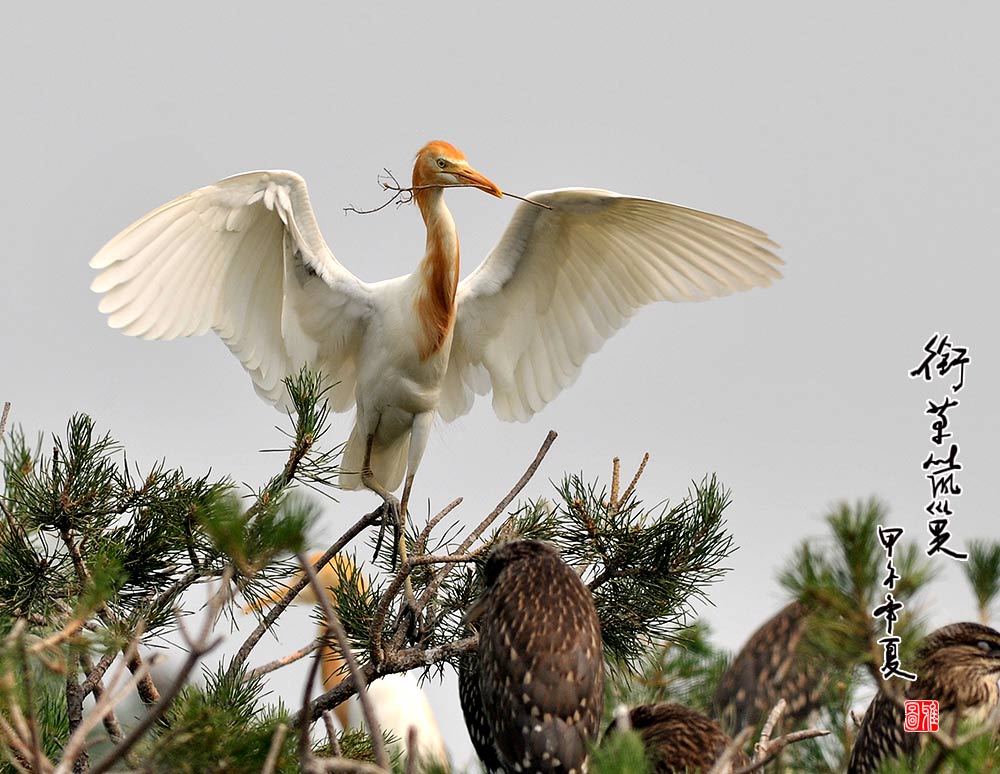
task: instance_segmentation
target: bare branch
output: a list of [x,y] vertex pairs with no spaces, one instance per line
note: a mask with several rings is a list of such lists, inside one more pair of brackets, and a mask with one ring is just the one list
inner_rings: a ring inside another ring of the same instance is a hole
[[[345,213],[352,212],[358,214],[372,214],[384,209],[393,203],[400,205],[412,203],[415,191],[439,188],[477,188],[484,191],[489,190],[482,186],[473,186],[465,184],[429,185],[405,187],[401,186],[395,176],[387,168],[383,168],[386,177],[379,175],[378,182],[384,191],[394,191],[392,196],[383,204],[371,209],[359,209],[352,205],[343,208]],[[549,210],[553,209],[549,205],[501,190],[502,195]],[[387,183],[387,179],[392,181]]]
[[247,674],[248,679],[262,676],[295,662],[307,656],[322,646],[322,641],[318,639],[312,642],[308,645],[285,656],[250,670]]
[[[772,740],[771,736],[787,705],[785,699],[780,699],[768,716],[761,733],[759,740],[755,746],[755,752],[751,763],[738,770],[733,774],[748,774],[760,770],[768,763],[778,756],[783,749],[789,745],[806,739],[829,735],[828,731],[817,729],[810,729],[789,733]],[[746,727],[733,743],[740,739],[738,747],[741,747],[752,731],[751,727]],[[726,769],[719,769],[718,762],[710,774],[720,774]]]
[[462,503],[463,498],[459,497],[454,500],[431,519],[428,522],[418,537],[415,547],[414,553],[419,555],[424,553],[429,536],[434,527],[453,510]]
[[[340,620],[321,584],[314,569],[302,553],[298,553],[297,557],[306,577],[316,593],[326,621],[327,634],[333,634],[343,657],[348,666],[351,680],[356,687],[363,714],[371,736],[376,763],[382,769],[389,770],[391,766],[381,729],[375,716],[366,690],[367,684],[359,668]],[[307,711],[308,703],[304,702],[302,712]]]
[[276,727],[272,738],[271,743],[261,774],[273,774],[281,749],[283,743],[288,731],[288,726],[283,723],[279,723]]
[[410,725],[407,731],[407,757],[405,767],[405,774],[417,774],[417,764],[419,756],[417,752],[417,739],[418,735],[416,726]]
[[[375,679],[384,675],[408,671],[412,669],[424,667],[470,652],[477,647],[478,637],[474,635],[429,649],[416,648],[401,650],[377,666],[371,663],[365,665],[361,670],[365,684],[369,684]],[[357,692],[354,682],[350,680],[344,680],[325,693],[313,700],[309,707],[298,713],[293,722],[293,726],[298,727],[302,723],[317,719],[324,711],[335,707]]]
[[[27,768],[35,756],[30,747],[14,727],[10,725],[4,716],[0,713],[0,728],[9,753],[9,760],[21,772],[33,771],[35,774],[39,774],[39,770]],[[52,770],[50,762],[47,768],[43,768],[40,772],[47,772]]]
[[2,413],[0,416],[0,445],[2,443],[11,406],[10,401],[5,401]]
[[[102,680],[103,672],[91,683],[91,676],[95,674],[96,669],[91,656],[83,649],[80,654],[80,663],[87,676],[84,682],[80,687],[82,698],[86,698],[87,694],[92,690],[98,702],[104,694],[104,685]],[[109,737],[114,744],[120,743],[123,738],[123,732],[119,721],[113,709],[105,717],[103,722]]]
[[[221,587],[211,598],[204,613],[203,623],[197,639],[191,638],[181,618],[177,617],[178,627],[188,649],[187,656],[174,681],[166,692],[136,725],[122,742],[91,770],[91,774],[103,774],[128,753],[132,748],[163,715],[172,704],[187,682],[189,676],[203,656],[215,648],[222,641],[221,637],[210,638],[214,627],[223,607],[232,597],[231,584],[233,573],[231,568],[227,568],[221,579]],[[121,698],[116,698],[109,704],[113,709]],[[133,680],[138,683],[139,677],[134,673]],[[87,718],[97,714],[97,707]],[[148,667],[142,666],[139,671],[148,671]],[[107,699],[108,693],[101,701]]]
[[736,752],[741,750],[753,732],[753,726],[748,726],[741,730],[718,758],[708,774],[728,774],[732,771],[731,766],[731,761]]
[[[537,470],[557,436],[556,431],[549,431],[534,459],[518,481],[490,514],[473,530],[466,537],[455,552],[457,554],[465,554],[471,546],[508,506],[527,484]],[[418,602],[418,609],[414,612],[417,616],[436,594],[438,589],[451,571],[454,565],[450,563],[441,569],[425,590]]]
[[334,723],[334,717],[332,711],[327,710],[322,713],[322,717],[324,722],[327,734],[329,747],[335,757],[342,757],[342,752],[339,742],[338,737]]
[[622,496],[620,502],[627,501],[632,496],[640,478],[643,473],[650,458],[649,452],[645,453],[641,462],[634,476],[626,490]]
[[[289,586],[287,591],[274,605],[247,638],[236,653],[227,671],[227,676],[232,677],[245,663],[253,649],[264,634],[273,624],[281,614],[294,600],[299,593],[309,583],[307,575],[304,574]],[[366,528],[377,522],[382,516],[382,507],[364,516],[341,536],[312,566],[314,571],[318,571],[359,534]]]

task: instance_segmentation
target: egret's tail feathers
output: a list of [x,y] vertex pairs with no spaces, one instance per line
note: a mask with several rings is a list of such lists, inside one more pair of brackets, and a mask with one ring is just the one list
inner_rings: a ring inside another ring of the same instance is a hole
[[[386,489],[391,492],[396,491],[401,485],[406,468],[410,434],[406,432],[387,447],[382,447],[376,443],[372,451],[371,466],[375,479]],[[355,425],[344,451],[339,476],[339,483],[342,489],[357,489],[362,486],[360,474],[364,459],[366,440]]]

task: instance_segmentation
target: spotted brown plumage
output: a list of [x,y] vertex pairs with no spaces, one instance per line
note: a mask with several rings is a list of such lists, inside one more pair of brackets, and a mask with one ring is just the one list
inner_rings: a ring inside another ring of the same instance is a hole
[[749,725],[760,727],[770,710],[783,698],[787,704],[785,715],[786,722],[793,726],[805,721],[809,714],[820,706],[825,679],[820,666],[809,661],[802,653],[802,645],[809,621],[808,608],[796,600],[787,605],[757,629],[738,653],[720,679],[712,699],[711,711],[729,733],[737,733]]
[[482,763],[486,774],[501,774],[505,771],[500,762],[493,741],[493,736],[483,704],[479,683],[480,675],[478,655],[474,653],[464,655],[460,662],[458,672],[459,699],[467,729],[477,755]]
[[[642,738],[654,774],[693,774],[709,772],[732,741],[717,722],[701,713],[676,703],[659,703],[635,706],[629,713],[630,725]],[[750,763],[742,750],[736,750],[730,760],[730,765],[724,769],[724,774],[729,774]],[[614,733],[617,725],[613,722],[607,729],[606,734]]]
[[[950,734],[956,719],[982,723],[1000,702],[1000,692],[997,682],[1000,677],[1000,632],[978,623],[965,622],[953,624],[937,629],[927,637],[917,653],[913,668],[919,678],[912,683],[895,682],[906,699],[933,699],[939,702],[940,730]],[[904,708],[880,688],[866,711],[853,747],[847,774],[870,774],[877,771],[881,762],[893,758],[914,757],[927,740],[928,734],[904,731]]]
[[552,547],[533,539],[505,543],[492,551],[485,566],[486,590],[467,617],[479,625],[478,657],[463,665],[464,678],[460,671],[460,696],[472,739],[489,770],[518,774],[583,774],[590,744],[597,736],[603,704],[603,655],[599,620],[589,590]]

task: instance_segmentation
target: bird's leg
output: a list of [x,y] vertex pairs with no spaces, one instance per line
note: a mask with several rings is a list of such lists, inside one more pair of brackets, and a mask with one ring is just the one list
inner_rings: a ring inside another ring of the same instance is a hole
[[[410,436],[408,451],[407,470],[400,508],[401,528],[398,536],[398,548],[401,561],[405,564],[407,560],[407,551],[405,541],[405,531],[402,527],[406,524],[408,504],[410,498],[415,472],[421,460],[429,437],[433,419],[433,412],[424,412],[414,416]],[[412,641],[419,642],[423,635],[420,622],[417,617],[417,603],[410,577],[405,578],[405,605],[409,610],[411,624],[409,633]]]
[[[371,457],[374,440],[374,433],[367,435],[364,460],[361,472],[361,479],[364,486],[383,498],[386,515],[382,523],[376,548],[376,556],[381,547],[386,521],[391,520],[397,541],[399,559],[404,566],[407,562],[408,558],[405,540],[405,505],[408,499],[413,477],[412,473],[407,476],[402,506],[392,493],[385,489],[375,477],[371,468]],[[415,615],[416,607],[416,599],[410,578],[408,574],[404,581],[405,604],[411,619],[411,636],[416,637],[417,628]]]
[[382,498],[384,502],[385,514],[382,521],[376,545],[375,553],[376,557],[381,549],[386,522],[391,519],[394,526],[394,530],[398,530],[400,516],[399,503],[395,496],[383,487],[374,476],[371,466],[371,458],[374,439],[374,433],[367,435],[364,458],[361,473],[361,479],[362,485]]

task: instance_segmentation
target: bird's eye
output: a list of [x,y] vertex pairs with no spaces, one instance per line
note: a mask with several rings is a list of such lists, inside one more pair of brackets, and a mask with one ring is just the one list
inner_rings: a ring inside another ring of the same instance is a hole
[[443,169],[446,165],[446,161],[442,158],[438,158],[437,160],[437,164],[439,168]]
[[985,653],[989,653],[993,649],[993,645],[987,641],[981,640],[977,642],[977,648]]

